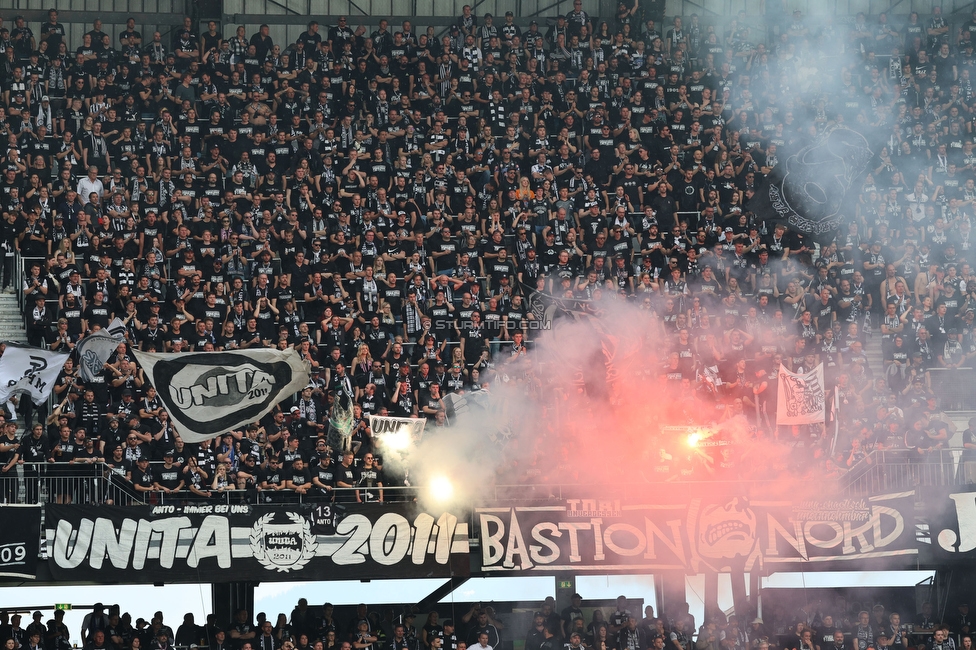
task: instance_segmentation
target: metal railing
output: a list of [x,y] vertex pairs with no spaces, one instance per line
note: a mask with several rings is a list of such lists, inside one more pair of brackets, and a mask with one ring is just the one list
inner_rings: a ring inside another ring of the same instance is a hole
[[[266,503],[295,504],[324,502],[351,503],[376,500],[380,487],[335,488],[327,492],[314,488],[303,494],[289,489],[273,490],[252,487],[211,490],[208,485],[201,489],[208,494],[196,494],[186,487],[177,492],[138,490],[124,475],[113,470],[105,463],[28,463],[18,465],[0,476],[0,502],[36,504],[53,503],[137,505],[155,505],[200,502],[231,504],[242,503],[257,504]],[[845,496],[861,496],[894,491],[910,491],[920,487],[960,486],[976,483],[976,462],[960,462],[961,450],[938,450],[922,455],[912,449],[874,451],[836,482],[838,488]],[[479,496],[487,502],[503,505],[521,505],[567,501],[575,499],[636,502],[645,498],[650,485],[661,485],[666,482],[647,478],[624,483],[550,483],[485,485]],[[767,497],[783,487],[781,482],[763,479],[735,480],[715,479],[678,479],[683,494],[714,494],[716,490],[745,497]],[[389,485],[382,488],[384,502],[413,501],[425,494],[427,487]]]
[[23,463],[0,475],[0,500],[7,503],[41,504],[46,503],[128,503],[132,497],[131,486],[113,476],[107,465],[100,463]]
[[204,487],[209,496],[196,494],[185,487],[178,492],[146,491],[139,490],[121,473],[115,471],[105,463],[25,463],[17,465],[8,472],[0,474],[0,502],[33,504],[56,503],[82,504],[150,505],[173,504],[194,501],[205,501],[209,503],[307,503],[331,500],[348,503],[357,502],[357,493],[361,500],[371,500],[365,494],[378,495],[381,490],[385,502],[397,502],[415,499],[420,489],[415,487],[391,486],[378,487],[336,488],[326,494],[317,489],[302,494],[289,489],[276,491],[251,488],[214,490]]
[[961,450],[945,449],[920,453],[912,448],[891,450],[875,450],[854,466],[841,482],[844,495],[870,495],[892,490],[914,490],[919,487],[958,486],[969,484],[976,475],[976,463],[960,462]]
[[[178,492],[148,491],[137,490],[131,482],[104,463],[28,463],[18,465],[5,474],[0,474],[0,502],[33,504],[56,503],[87,504],[110,503],[118,505],[156,505],[195,502],[222,503],[272,503],[289,504],[304,503],[373,501],[380,492],[380,487],[335,488],[326,493],[314,488],[304,495],[289,489],[275,490],[255,488],[213,490],[201,488],[210,495],[199,495],[185,487]],[[636,480],[628,483],[579,483],[497,484],[484,486],[479,495],[487,502],[517,505],[579,499],[604,501],[645,499],[649,484],[662,482]],[[769,480],[724,480],[718,479],[681,480],[682,491],[690,494],[713,493],[716,489],[744,496],[768,495],[776,489],[777,482]],[[414,501],[428,490],[425,486],[403,486],[389,485],[382,488],[384,502]]]

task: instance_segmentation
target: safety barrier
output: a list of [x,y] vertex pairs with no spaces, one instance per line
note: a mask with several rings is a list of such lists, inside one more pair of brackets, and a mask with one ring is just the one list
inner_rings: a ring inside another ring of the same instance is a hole
[[920,452],[914,449],[898,449],[894,450],[875,450],[853,467],[842,481],[844,493],[850,496],[875,494],[892,490],[914,490],[919,487],[933,487],[966,485],[976,479],[976,463],[960,463],[961,450],[948,449]]
[[109,467],[102,463],[23,463],[0,475],[0,500],[7,503],[111,503],[124,504],[129,502],[131,496],[126,485],[118,480]]

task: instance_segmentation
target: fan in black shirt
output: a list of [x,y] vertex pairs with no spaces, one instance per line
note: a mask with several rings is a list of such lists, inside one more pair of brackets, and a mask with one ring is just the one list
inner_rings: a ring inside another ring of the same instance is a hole
[[316,449],[317,457],[315,461],[314,473],[312,477],[312,483],[321,496],[331,499],[337,472],[337,468],[336,464],[331,457],[331,451],[325,441],[321,439],[316,442]]
[[154,477],[149,465],[149,460],[147,456],[143,456],[137,460],[135,468],[131,470],[128,478],[135,488],[137,492],[150,492],[154,490]]
[[163,452],[163,463],[160,467],[156,468],[153,474],[153,480],[154,488],[162,492],[167,493],[179,492],[183,489],[185,485],[180,466],[174,463],[174,450],[168,449]]
[[[267,492],[277,492],[287,489],[287,485],[281,465],[281,462],[277,455],[273,455],[268,458],[267,467],[262,470],[259,475],[259,482],[261,490]],[[271,501],[275,498],[270,494],[265,494],[265,501]]]
[[335,487],[345,489],[337,495],[337,501],[348,503],[356,501],[356,498],[348,488],[352,488],[356,487],[357,477],[357,472],[354,463],[355,456],[352,451],[345,451],[342,457],[342,461],[337,468]]
[[302,495],[306,494],[313,486],[311,474],[306,467],[303,459],[299,458],[294,461],[292,470],[287,481],[288,488]]
[[374,503],[382,503],[384,500],[383,487],[383,478],[382,471],[374,464],[375,456],[371,453],[367,453],[363,458],[364,463],[357,473],[356,478],[356,485],[361,488],[356,494],[356,498],[358,502]]

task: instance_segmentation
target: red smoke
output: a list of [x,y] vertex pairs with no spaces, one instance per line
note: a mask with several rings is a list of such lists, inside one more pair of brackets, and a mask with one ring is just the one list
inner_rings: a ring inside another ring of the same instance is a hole
[[[682,501],[696,493],[803,497],[824,496],[823,461],[808,449],[797,451],[755,427],[755,417],[726,404],[732,400],[708,398],[694,375],[669,383],[665,369],[674,336],[666,333],[657,317],[626,303],[610,301],[594,316],[580,314],[557,317],[551,330],[538,334],[529,358],[507,363],[502,354],[490,384],[492,398],[487,417],[463,418],[458,427],[475,447],[479,466],[492,471],[496,485],[538,485],[534,491],[509,490],[517,498],[642,496],[651,495],[658,501]],[[701,440],[697,448],[688,444],[689,430],[673,427],[687,427]]]

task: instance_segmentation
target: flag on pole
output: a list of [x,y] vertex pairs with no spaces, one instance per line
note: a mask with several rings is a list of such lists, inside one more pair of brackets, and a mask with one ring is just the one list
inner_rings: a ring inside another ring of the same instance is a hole
[[126,331],[126,327],[124,323],[117,315],[110,323],[107,330],[110,335],[121,337],[125,338]]
[[106,330],[100,330],[86,336],[78,343],[77,347],[80,363],[80,370],[81,378],[85,381],[93,381],[102,371],[105,364],[119,345],[125,339],[120,335],[114,335]]
[[795,373],[788,370],[781,363],[778,375],[777,425],[811,424],[825,422],[825,395],[823,369],[823,363],[807,373]]
[[0,359],[0,403],[5,403],[13,396],[22,393],[28,393],[35,404],[40,405],[48,399],[69,354],[7,342],[4,353]]
[[182,439],[187,442],[201,442],[262,418],[278,404],[306,386],[310,378],[309,368],[295,350],[256,349],[235,351],[162,354],[134,351],[137,360],[144,369],[148,380],[155,388],[165,408],[177,426]]

